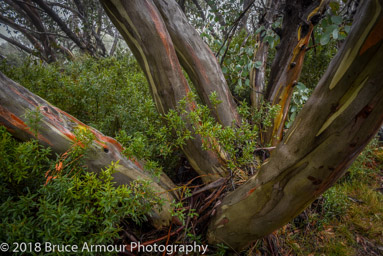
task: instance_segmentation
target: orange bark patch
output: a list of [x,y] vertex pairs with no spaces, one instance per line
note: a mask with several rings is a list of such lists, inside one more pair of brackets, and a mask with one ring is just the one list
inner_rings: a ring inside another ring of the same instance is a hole
[[32,134],[29,128],[22,120],[12,113],[6,109],[1,106],[0,107],[0,115],[15,127],[27,132],[27,133]]
[[383,40],[383,17],[381,17],[379,21],[376,24],[365,41],[363,45],[360,50],[359,55],[361,55],[367,51],[369,49],[375,45],[379,42]]
[[150,17],[151,17],[156,29],[156,31],[161,40],[166,52],[169,62],[172,67],[172,70],[178,73],[177,75],[180,79],[180,81],[183,85],[185,89],[185,94],[189,93],[190,89],[185,78],[184,78],[178,59],[176,55],[175,50],[170,37],[167,31],[160,15],[158,15],[158,11],[155,6],[148,2],[150,1],[145,1],[145,3],[150,13]]
[[138,159],[133,158],[129,158],[129,160],[130,160],[141,170],[143,170],[143,168],[141,164],[136,160]]
[[[106,148],[106,143],[109,143],[115,147],[120,152],[124,151],[122,146],[119,142],[112,138],[108,136],[103,135],[103,134],[96,130],[92,129],[91,130],[91,131],[96,137],[98,141],[95,141],[99,144],[105,148]],[[91,128],[87,126],[85,126],[88,128]]]
[[[1,106],[0,107],[0,115],[15,127],[33,136],[34,138],[34,135],[26,123],[17,116],[11,112]],[[43,141],[49,145],[52,145],[46,138],[39,134],[38,137],[39,140]],[[8,130],[10,131],[14,130],[9,127]]]
[[249,196],[256,190],[258,186],[255,187],[251,189],[247,192],[247,196]]
[[[75,136],[72,132],[63,125],[62,126],[63,121],[59,116],[52,113],[52,111],[50,111],[49,107],[48,107],[45,106],[40,108],[40,112],[48,119],[49,123],[59,130],[64,135],[71,140],[74,141],[76,137]],[[62,114],[64,114],[68,117],[73,121],[76,120],[79,122],[79,121],[65,112],[59,109],[54,107],[54,109],[58,112]]]
[[59,112],[59,113],[64,115],[70,119],[72,121],[78,124],[79,125],[83,125],[81,126],[89,127],[74,117],[58,108],[55,107],[55,110]]

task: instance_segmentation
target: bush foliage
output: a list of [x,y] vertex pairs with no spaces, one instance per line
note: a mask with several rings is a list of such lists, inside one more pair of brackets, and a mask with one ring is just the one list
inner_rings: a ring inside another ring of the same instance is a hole
[[[128,218],[138,224],[146,220],[146,216],[152,208],[161,203],[150,188],[150,183],[142,181],[132,182],[129,187],[125,186],[115,186],[111,175],[114,171],[114,163],[98,175],[87,171],[83,166],[82,160],[86,154],[86,147],[81,147],[79,143],[75,143],[70,150],[62,155],[53,157],[49,149],[45,149],[35,141],[19,142],[12,138],[4,127],[0,127],[0,188],[2,195],[0,202],[0,227],[1,231],[0,240],[11,244],[15,242],[49,242],[53,244],[81,244],[85,242],[92,244],[112,244],[119,238],[120,224],[123,219]],[[81,136],[89,141],[82,140],[82,145],[87,145],[93,140],[85,134]]]

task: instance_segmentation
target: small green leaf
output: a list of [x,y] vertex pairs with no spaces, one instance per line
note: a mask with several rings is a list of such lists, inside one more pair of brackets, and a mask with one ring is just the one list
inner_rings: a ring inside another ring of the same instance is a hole
[[332,34],[334,39],[337,40],[338,38],[339,33],[338,29],[335,29]]
[[320,39],[320,43],[321,45],[325,45],[328,44],[328,43],[330,39],[330,35],[328,34],[323,34]]
[[331,20],[333,23],[338,25],[342,23],[342,17],[340,16],[331,16]]
[[344,30],[347,34],[348,32],[349,34],[351,27],[347,25],[345,27],[344,25]]
[[297,87],[298,90],[302,91],[306,89],[307,88],[302,82],[298,82]]
[[262,65],[262,62],[261,61],[257,61],[254,63],[254,67],[257,69],[260,69]]

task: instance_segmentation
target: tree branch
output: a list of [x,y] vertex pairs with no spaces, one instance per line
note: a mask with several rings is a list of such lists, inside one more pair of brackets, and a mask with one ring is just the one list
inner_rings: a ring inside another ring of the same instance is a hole
[[39,5],[58,25],[65,34],[74,42],[75,42],[78,47],[82,50],[86,50],[86,47],[84,43],[69,29],[61,18],[42,0],[31,0],[33,1]]
[[208,237],[210,242],[218,243],[222,242],[236,250],[240,250],[256,239],[269,234],[289,221],[296,216],[342,176],[346,170],[366,145],[374,136],[382,124],[383,118],[383,53],[383,40],[381,36],[383,25],[383,0],[377,1],[363,1],[364,6],[358,14],[350,34],[336,56],[332,61],[310,98],[296,118],[286,137],[273,152],[268,162],[263,165],[258,173],[237,189],[226,196],[218,207],[217,213],[210,222]]
[[11,44],[19,48],[23,51],[27,53],[35,56],[41,58],[42,56],[38,54],[36,54],[36,52],[29,48],[19,42],[0,33],[0,38],[1,38]]

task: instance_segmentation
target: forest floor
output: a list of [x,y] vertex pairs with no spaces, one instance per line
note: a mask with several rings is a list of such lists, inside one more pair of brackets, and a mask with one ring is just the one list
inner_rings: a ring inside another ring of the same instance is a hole
[[288,224],[268,237],[255,243],[245,255],[366,255],[383,255],[383,146],[375,141],[368,146],[359,156],[341,180],[318,199],[306,210]]

